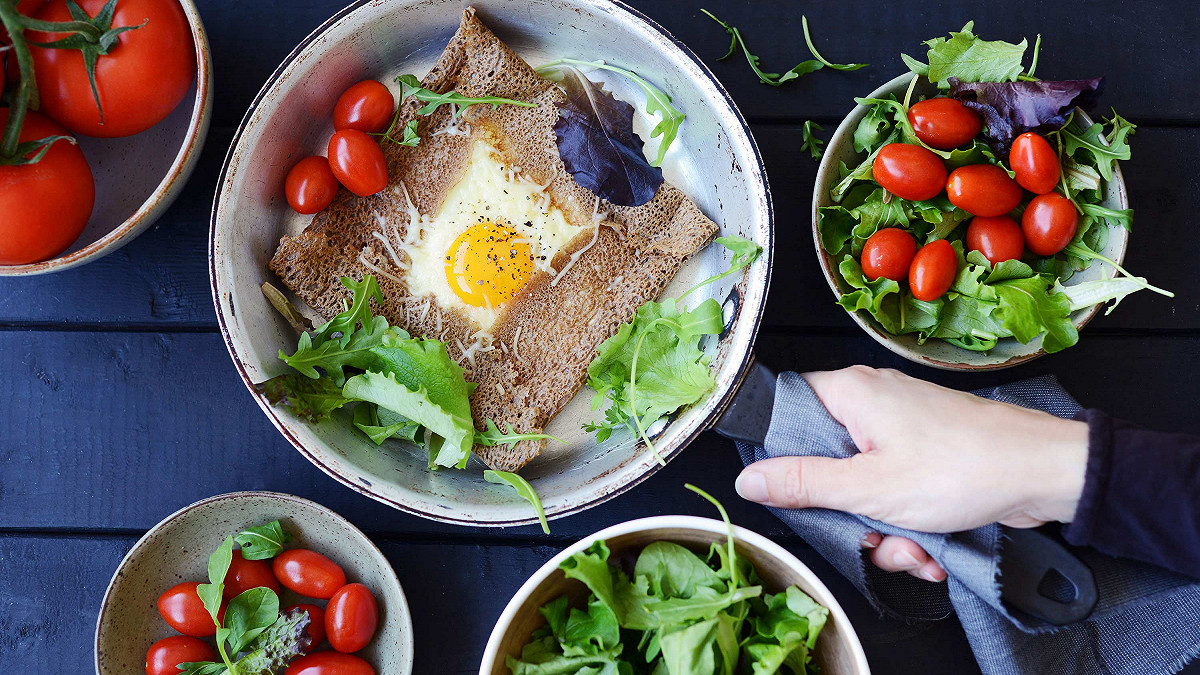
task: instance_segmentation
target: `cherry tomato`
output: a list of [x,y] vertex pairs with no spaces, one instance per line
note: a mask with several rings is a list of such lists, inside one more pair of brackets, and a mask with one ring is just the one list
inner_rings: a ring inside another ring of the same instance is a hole
[[918,249],[916,241],[911,234],[899,228],[891,227],[879,230],[868,238],[864,246],[861,258],[862,269],[867,278],[872,281],[882,277],[898,281],[902,281],[907,278],[912,260]]
[[352,583],[344,586],[335,593],[326,606],[325,627],[331,646],[339,652],[350,653],[356,652],[366,646],[374,635],[378,622],[378,608],[372,593],[364,584]]
[[329,164],[335,177],[349,190],[359,196],[369,196],[377,193],[387,186],[388,180],[386,161],[381,148],[375,140],[365,133],[356,129],[345,129],[335,133],[329,142],[328,149]]
[[369,133],[376,133],[384,130],[391,120],[394,110],[394,100],[392,94],[384,84],[374,80],[364,80],[353,85],[340,96],[335,106],[334,115],[334,130],[354,129]]
[[147,653],[146,660],[146,675],[179,675],[180,671],[177,667],[180,663],[193,662],[216,661],[216,654],[213,648],[206,642],[195,637],[179,636],[171,636],[158,641],[151,646]]
[[301,549],[292,549],[283,552],[274,559],[273,570],[276,577],[283,586],[306,597],[321,599],[330,599],[336,591],[346,584],[346,577],[342,568],[321,554],[313,551]]
[[194,637],[207,637],[215,634],[215,625],[196,591],[199,582],[185,582],[172,587],[160,596],[157,603],[160,614],[171,627],[182,634]]
[[982,120],[976,112],[968,108],[956,99],[940,97],[917,102],[908,110],[908,117],[916,135],[921,141],[934,148],[941,150],[950,150],[960,147],[974,138],[982,130]]
[[1061,169],[1058,155],[1044,137],[1032,132],[1026,132],[1016,138],[1010,150],[1009,163],[1015,174],[1016,180],[1022,187],[1036,194],[1045,194],[1054,190],[1060,179]]
[[980,251],[991,263],[996,264],[1008,260],[1020,258],[1024,250],[1024,238],[1021,228],[1013,218],[1007,215],[992,217],[975,217],[969,223],[966,234],[966,244],[971,251]]
[[300,604],[285,609],[284,614],[294,609],[299,609],[308,613],[310,621],[307,631],[312,640],[312,644],[307,651],[312,651],[325,641],[326,636],[325,621],[325,611],[321,608],[312,604]]
[[1018,206],[1023,195],[1022,189],[1001,167],[989,164],[977,164],[960,167],[952,171],[946,184],[947,194],[951,203],[975,216],[991,217],[1007,214]]
[[286,670],[285,675],[375,675],[374,669],[362,658],[349,654],[327,651],[314,653],[300,658],[292,662]]
[[[144,131],[164,120],[186,95],[197,73],[196,48],[187,18],[177,0],[122,0],[116,4],[111,26],[142,26],[121,34],[116,45],[105,55],[99,56],[95,69],[95,79],[103,109],[103,121],[89,82],[82,53],[77,50],[46,48],[30,45],[41,102],[41,110],[75,133],[103,137],[124,137]],[[72,19],[65,0],[50,0],[35,17],[45,21],[68,21]],[[90,16],[96,16],[106,4],[106,0],[79,0],[78,5]],[[25,35],[30,42],[49,42],[67,35],[30,31]]]
[[945,185],[947,172],[940,158],[929,150],[920,146],[901,143],[892,143],[881,148],[877,155],[872,168],[875,181],[890,192],[900,198],[915,201],[930,199],[938,195]]
[[1054,192],[1035,196],[1026,207],[1022,219],[1022,229],[1026,245],[1034,253],[1041,256],[1050,256],[1056,254],[1068,245],[1076,233],[1078,222],[1078,212],[1070,200],[1058,193]]
[[223,581],[224,585],[223,596],[226,600],[233,598],[247,590],[258,587],[266,587],[278,594],[280,586],[269,563],[263,560],[245,560],[239,549],[235,550],[229,569]]
[[913,295],[916,299],[929,302],[936,300],[946,293],[953,284],[957,274],[957,257],[951,244],[945,240],[936,240],[922,247],[914,256],[909,273],[909,284]]
[[290,206],[297,212],[303,214],[315,214],[325,209],[333,200],[336,195],[339,184],[330,167],[328,160],[321,156],[309,156],[297,163],[288,173],[285,182],[285,195]]
[[[49,259],[66,250],[79,236],[91,216],[95,199],[95,183],[87,162],[78,146],[64,139],[54,143],[43,158],[35,164],[16,166],[0,166],[0,265],[26,264]],[[20,143],[68,133],[50,119],[29,110],[19,136]],[[7,123],[9,112],[8,108],[0,108],[0,129]]]

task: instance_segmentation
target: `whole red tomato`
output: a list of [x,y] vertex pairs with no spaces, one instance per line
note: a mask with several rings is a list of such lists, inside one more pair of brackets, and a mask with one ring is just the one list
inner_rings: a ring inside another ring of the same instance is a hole
[[291,549],[281,553],[273,560],[273,572],[283,586],[303,596],[320,599],[330,599],[336,591],[346,584],[346,576],[341,567],[321,554],[310,550],[300,549]]
[[290,206],[297,212],[303,214],[315,214],[325,209],[335,198],[339,184],[330,167],[328,160],[321,156],[310,156],[301,160],[288,173],[285,182],[285,196]]
[[175,630],[185,635],[195,637],[208,637],[214,635],[216,628],[213,620],[205,608],[196,590],[199,582],[184,582],[170,588],[160,596],[157,602],[158,610],[166,622]]
[[328,144],[328,162],[336,178],[349,190],[359,196],[369,196],[377,193],[387,186],[388,180],[386,160],[378,143],[370,135],[355,129],[346,129],[335,132]]
[[882,277],[897,281],[902,281],[907,278],[912,260],[918,249],[916,241],[912,235],[902,229],[893,227],[879,230],[868,238],[864,246],[861,258],[861,264],[865,276],[872,281]]
[[993,264],[1013,259],[1019,259],[1024,252],[1024,237],[1020,226],[1011,216],[1004,215],[993,217],[975,217],[969,223],[966,234],[966,244],[971,251],[979,251]]
[[[64,251],[77,239],[89,220],[95,202],[95,183],[87,162],[78,146],[64,140],[54,143],[43,158],[35,164],[16,166],[0,166],[0,264],[7,265],[32,263],[48,259]],[[22,142],[68,134],[65,130],[49,119],[29,110],[18,139]],[[8,108],[0,108],[0,129],[8,122]]]
[[328,651],[314,653],[293,661],[286,670],[285,675],[375,675],[374,669],[363,659],[354,655]]
[[147,653],[146,662],[146,675],[179,675],[180,671],[177,666],[182,663],[193,662],[215,661],[216,654],[213,648],[206,642],[195,637],[179,636],[171,636],[158,641],[151,646]]
[[938,299],[950,289],[957,275],[957,257],[951,244],[945,240],[936,240],[922,247],[914,257],[909,273],[909,283],[913,296],[918,300],[930,302]]
[[326,606],[325,615],[325,629],[331,646],[337,651],[347,653],[357,652],[368,644],[374,635],[378,622],[378,607],[373,595],[365,585],[358,583],[352,583],[344,586],[335,593]]
[[340,96],[335,106],[334,115],[334,130],[355,129],[368,133],[376,133],[384,130],[391,120],[394,109],[394,98],[386,86],[375,80],[364,80],[353,85]]
[[240,550],[235,550],[229,569],[224,579],[223,597],[228,600],[239,595],[246,590],[258,587],[266,587],[278,594],[280,586],[273,573],[272,567],[268,562],[261,560],[245,560]]
[[872,168],[874,180],[890,192],[900,198],[912,201],[919,201],[933,198],[939,194],[945,185],[947,173],[944,165],[939,157],[924,147],[901,143],[892,143],[881,148],[874,161]]
[[942,150],[950,150],[960,147],[971,140],[981,132],[982,120],[978,114],[964,105],[956,99],[940,97],[917,102],[908,110],[908,118],[917,137],[929,146]]
[[947,195],[952,204],[976,216],[992,217],[1007,214],[1019,205],[1023,194],[1021,187],[1008,174],[1003,168],[989,164],[976,164],[956,168],[950,175],[946,185]]
[[285,609],[283,613],[287,613],[294,609],[298,609],[307,612],[309,617],[310,621],[307,631],[312,640],[311,646],[308,651],[314,650],[324,642],[326,637],[325,622],[325,611],[321,608],[312,604],[299,604]]
[[1054,190],[1060,180],[1061,168],[1057,153],[1043,137],[1033,132],[1026,132],[1016,138],[1010,150],[1009,163],[1015,174],[1016,181],[1024,188],[1036,194],[1045,194]]
[[1026,245],[1031,251],[1040,256],[1051,256],[1056,254],[1068,245],[1076,233],[1078,222],[1078,213],[1073,203],[1056,191],[1047,194],[1035,196],[1026,207],[1022,217],[1022,230]]
[[[112,27],[146,25],[120,34],[117,44],[97,60],[95,77],[103,112],[103,122],[85,68],[83,54],[79,51],[30,46],[43,111],[74,132],[88,136],[121,137],[139,133],[161,122],[183,99],[197,73],[196,49],[187,18],[177,0],[120,0],[115,7]],[[67,21],[72,19],[65,0],[50,0],[35,17],[47,21]],[[107,0],[78,0],[79,6],[91,17],[97,16]],[[65,36],[29,31],[26,35],[31,42],[48,42]]]

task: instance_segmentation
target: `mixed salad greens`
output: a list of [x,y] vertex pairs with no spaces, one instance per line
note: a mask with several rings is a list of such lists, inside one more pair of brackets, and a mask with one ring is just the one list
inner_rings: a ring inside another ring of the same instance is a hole
[[729,530],[725,542],[715,542],[704,557],[671,541],[657,541],[643,548],[630,569],[612,558],[605,541],[598,541],[560,564],[567,578],[581,581],[590,592],[584,605],[573,607],[565,594],[539,608],[547,624],[535,631],[518,658],[507,657],[507,664],[513,675],[708,675],[789,672],[798,675],[820,672],[811,658],[819,635],[828,618],[828,611],[794,585],[776,594],[767,593],[752,563],[736,554],[731,521],[721,504],[697,487],[686,486],[715,505]]
[[[829,190],[833,205],[819,208],[818,230],[822,249],[836,261],[838,277],[849,289],[838,302],[850,312],[865,311],[890,334],[915,334],[920,342],[937,338],[969,350],[988,351],[1009,336],[1025,344],[1043,335],[1042,348],[1051,353],[1074,345],[1079,338],[1070,313],[1111,300],[1114,306],[1129,293],[1146,288],[1170,296],[1101,255],[1112,227],[1131,229],[1132,209],[1116,210],[1104,206],[1106,190],[1114,177],[1115,161],[1130,159],[1129,139],[1136,127],[1118,114],[1088,127],[1075,112],[1076,106],[1093,104],[1104,80],[1044,81],[1034,78],[1040,35],[1028,70],[1022,66],[1027,42],[986,41],[974,35],[971,22],[961,30],[926,42],[926,62],[903,56],[914,75],[904,98],[855,99],[869,109],[853,133],[853,146],[864,158],[856,167],[841,163],[840,180]],[[932,152],[950,173],[952,189],[957,168],[992,164],[1026,185],[1009,158],[1014,144],[1023,134],[1043,137],[1062,171],[1043,194],[1023,195],[1003,217],[1021,221],[1027,246],[1015,256],[988,256],[976,245],[967,225],[973,216],[952,191],[917,199],[904,199],[882,185],[889,177],[879,175],[879,158],[900,143]],[[873,234],[896,227],[911,235],[919,248],[944,239],[952,245],[953,267],[945,289],[936,294],[914,293],[915,276],[871,274],[864,253]],[[942,95],[959,102],[982,121],[981,133],[964,143],[940,148],[929,145],[914,126],[915,91],[920,80],[927,80]],[[1038,255],[1031,250],[1030,205],[1053,199],[1064,202],[1074,227],[1051,255]],[[1109,264],[1118,272],[1115,278],[1065,285],[1072,275],[1094,264]]]

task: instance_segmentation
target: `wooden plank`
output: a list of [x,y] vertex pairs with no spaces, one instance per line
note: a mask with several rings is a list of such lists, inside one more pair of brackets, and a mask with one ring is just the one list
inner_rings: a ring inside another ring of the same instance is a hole
[[[51,327],[69,324],[176,329],[214,328],[215,322],[208,281],[207,252],[208,211],[230,130],[213,131],[200,165],[181,198],[156,227],[116,253],[90,265],[50,276],[0,279],[0,325]],[[1123,168],[1137,215],[1126,267],[1179,294],[1174,300],[1148,293],[1132,295],[1112,316],[1097,318],[1088,331],[1139,332],[1149,330],[1200,331],[1200,298],[1190,291],[1195,273],[1190,261],[1200,257],[1200,239],[1194,236],[1194,213],[1200,210],[1200,183],[1176,167],[1189,165],[1192,157],[1200,156],[1200,130],[1154,127],[1139,130],[1134,140],[1135,158]],[[765,322],[770,327],[859,330],[835,303],[814,256],[811,229],[811,195],[817,164],[801,150],[800,127],[757,125],[754,130],[763,152],[776,206],[777,260]],[[1170,256],[1164,256],[1162,242],[1170,242]]]
[[[260,489],[294,493],[328,505],[369,532],[409,535],[424,539],[444,537],[492,540],[516,536],[531,541],[569,541],[626,519],[666,513],[713,515],[708,505],[682,489],[689,480],[709,489],[729,507],[736,521],[771,536],[791,536],[770,514],[735,497],[731,482],[741,467],[730,441],[706,433],[678,460],[627,494],[581,514],[553,522],[553,536],[545,539],[536,528],[475,530],[436,523],[394,511],[337,484],[302,458],[267,421],[234,373],[220,338],[213,334],[0,332],[0,371],[9,375],[0,395],[0,529],[144,531],[176,509],[206,496],[239,490]],[[945,373],[908,364],[864,336],[767,334],[759,339],[758,354],[772,368],[801,370],[843,367],[855,363],[898,368],[958,388],[975,388],[1053,371],[1083,403],[1155,428],[1200,433],[1193,406],[1198,392],[1194,378],[1179,375],[1200,360],[1200,338],[1136,338],[1093,336],[1075,348],[1012,371],[977,375]],[[1129,395],[1134,382],[1142,395]]]
[[[11,673],[91,673],[96,615],[109,579],[125,552],[137,541],[135,536],[83,536],[61,537],[0,535],[0,567],[9,573],[0,576],[0,660]],[[560,549],[556,546],[494,546],[417,543],[391,538],[375,539],[397,572],[413,617],[416,648],[414,674],[425,675],[478,672],[483,649],[498,616],[521,584]],[[881,619],[854,588],[810,549],[800,544],[788,547],[811,567],[833,591],[858,633],[875,672],[920,675],[958,674],[979,672],[959,623],[952,620],[910,626],[900,622]]]
[[[1186,58],[1168,58],[1163,55],[1183,45],[1166,41],[1165,35],[1193,36],[1200,32],[1200,16],[1186,0],[1150,3],[1110,3],[1105,9],[1086,12],[1086,22],[1078,6],[1070,3],[1026,3],[1018,13],[1003,3],[963,0],[939,3],[934,13],[928,4],[912,0],[882,4],[869,2],[813,3],[783,10],[775,3],[711,3],[707,6],[723,19],[739,27],[766,70],[780,72],[810,57],[801,37],[801,12],[808,14],[817,47],[833,62],[866,62],[873,65],[850,74],[824,70],[777,89],[759,83],[739,52],[721,63],[730,41],[723,29],[701,13],[698,4],[689,0],[659,0],[634,3],[639,9],[675,35],[712,69],[747,116],[756,119],[840,119],[852,106],[853,97],[864,96],[884,82],[908,70],[900,60],[900,52],[923,58],[922,40],[941,36],[974,18],[977,32],[990,39],[1018,40],[1043,34],[1038,76],[1062,79],[1108,76],[1108,87],[1103,103],[1138,121],[1200,121],[1200,117],[1186,96],[1173,96],[1171,92],[1200,91],[1200,75]],[[214,124],[236,125],[268,76],[305,36],[343,6],[342,2],[292,3],[284,13],[272,3],[233,3],[204,0],[197,3],[207,23],[216,72],[238,74],[220,81],[222,103],[214,111]],[[605,58],[604,54],[579,53],[565,56]],[[638,64],[621,64],[636,70]]]

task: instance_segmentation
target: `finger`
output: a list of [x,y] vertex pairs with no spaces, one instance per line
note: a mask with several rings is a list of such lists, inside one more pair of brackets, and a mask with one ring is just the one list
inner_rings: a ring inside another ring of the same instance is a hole
[[867,366],[857,365],[834,371],[816,371],[802,374],[832,417],[841,424],[849,428],[855,426],[855,416],[863,414],[865,408],[871,408],[866,399],[878,391],[888,371],[882,371]]
[[872,531],[867,534],[861,543],[861,548],[866,549],[876,549],[884,537],[880,533]]
[[735,488],[740,496],[748,500],[779,508],[798,508],[819,507],[855,512],[871,497],[866,488],[874,482],[865,473],[864,464],[856,456],[848,459],[838,459],[822,457],[783,457],[764,460],[750,465],[737,477]]
[[913,576],[927,581],[936,582],[944,581],[947,575],[943,568],[925,552],[922,547],[909,539],[897,536],[888,536],[883,538],[878,547],[870,551],[870,559],[879,568],[889,572],[906,572]]

